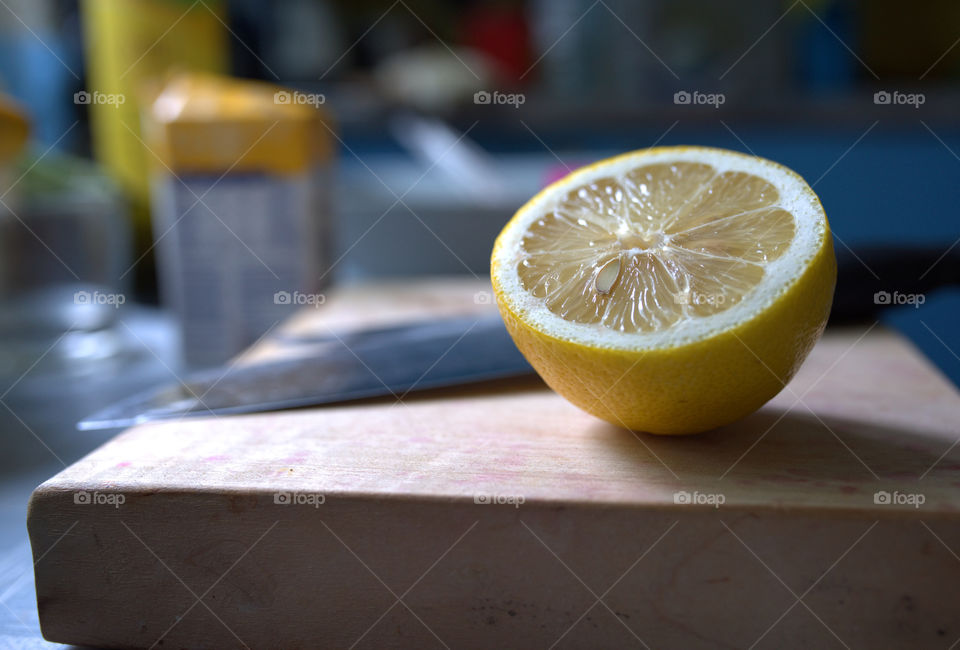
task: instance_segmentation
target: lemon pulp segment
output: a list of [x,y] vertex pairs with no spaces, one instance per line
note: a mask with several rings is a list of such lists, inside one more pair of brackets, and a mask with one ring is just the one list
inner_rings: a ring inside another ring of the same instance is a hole
[[765,264],[780,257],[795,235],[794,216],[777,205],[780,193],[769,182],[741,171],[720,173],[710,165],[690,161],[637,167],[618,179],[604,177],[568,191],[554,208],[531,224],[523,236],[517,272],[524,289],[560,318],[580,323],[599,323],[609,329],[625,332],[650,331],[666,328],[682,319],[707,316],[733,307],[763,278]]

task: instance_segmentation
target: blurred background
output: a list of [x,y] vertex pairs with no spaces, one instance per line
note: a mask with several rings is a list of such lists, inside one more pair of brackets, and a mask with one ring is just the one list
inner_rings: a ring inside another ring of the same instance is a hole
[[[459,0],[286,0],[272,4],[245,0],[0,0],[0,461],[7,488],[0,493],[0,513],[20,524],[31,487],[115,433],[73,431],[75,421],[120,398],[181,376],[187,369],[224,363],[298,308],[321,305],[328,288],[385,278],[458,274],[485,277],[493,239],[513,212],[544,185],[597,158],[653,145],[697,144],[730,148],[774,159],[801,173],[820,195],[835,233],[841,272],[833,323],[879,321],[902,330],[954,381],[960,380],[957,279],[960,274],[960,4],[947,0],[907,3],[890,0],[670,0]],[[32,629],[35,610],[27,608],[3,623],[5,631]],[[0,548],[26,544],[17,526]],[[17,582],[1,598],[22,590]]]
[[594,159],[652,145],[699,144],[731,148],[781,161],[808,179],[823,200],[835,232],[842,273],[834,321],[882,319],[904,329],[945,372],[957,379],[956,291],[960,193],[960,5],[944,0],[913,7],[892,0],[761,2],[542,0],[480,2],[289,0],[280,3],[153,0],[5,0],[0,8],[0,115],[3,119],[0,211],[0,414],[7,466],[68,463],[103,438],[72,431],[72,422],[109,402],[194,368],[226,362],[298,307],[322,304],[326,288],[382,278],[443,274],[486,275],[491,241],[516,208],[547,183]]
[[[195,367],[222,364],[300,306],[322,302],[325,288],[381,278],[441,274],[486,275],[492,240],[513,212],[546,183],[600,157],[652,145],[699,144],[731,148],[781,161],[807,178],[823,200],[836,235],[842,270],[836,317],[871,320],[877,290],[893,295],[883,317],[913,332],[916,342],[956,380],[955,293],[960,194],[960,6],[946,0],[926,2],[920,10],[891,0],[763,2],[541,0],[483,2],[288,0],[280,3],[153,0],[100,1],[6,0],[0,8],[0,116],[4,117],[0,203],[0,362],[5,463],[68,461],[94,445],[98,436],[71,432],[71,423],[106,403]],[[923,292],[923,304],[897,304],[897,288]],[[62,402],[48,409],[51,391]]]

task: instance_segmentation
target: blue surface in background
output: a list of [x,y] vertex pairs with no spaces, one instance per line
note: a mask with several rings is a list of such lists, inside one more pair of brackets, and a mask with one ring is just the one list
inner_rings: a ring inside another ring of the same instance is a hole
[[[722,124],[685,128],[681,121],[658,143],[662,145],[692,144],[728,148],[769,158],[792,168],[812,184],[823,202],[835,234],[850,246],[885,243],[943,244],[945,250],[960,234],[960,129],[931,124],[936,136],[925,128],[918,118],[914,124],[885,127],[882,121],[868,132],[874,120],[865,120],[861,129],[809,129],[743,126],[728,121],[732,133]],[[537,130],[537,135],[571,168],[608,155],[648,147],[660,138],[673,122],[665,122],[661,128],[639,130],[632,133],[587,131],[580,132]],[[548,153],[534,135],[521,127],[519,131],[505,130],[502,124],[485,128],[482,121],[469,135],[491,153]],[[375,153],[403,153],[384,131],[368,130],[346,134],[347,145],[362,158]]]

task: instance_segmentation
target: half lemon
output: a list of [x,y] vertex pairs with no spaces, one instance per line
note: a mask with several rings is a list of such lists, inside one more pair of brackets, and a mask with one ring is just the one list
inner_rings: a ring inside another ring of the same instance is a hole
[[757,409],[786,386],[821,334],[829,314],[836,277],[836,266],[829,225],[819,199],[799,175],[771,161],[727,150],[697,147],[665,147],[632,152],[581,168],[543,190],[518,211],[498,236],[492,253],[491,276],[498,307],[516,344],[549,386],[579,407],[614,424],[658,434],[696,433],[729,423]]

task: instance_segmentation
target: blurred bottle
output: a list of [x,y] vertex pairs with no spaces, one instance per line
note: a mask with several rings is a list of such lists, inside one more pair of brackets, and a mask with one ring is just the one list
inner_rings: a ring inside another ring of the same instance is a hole
[[[117,189],[91,162],[52,152],[39,156],[35,154],[20,155],[15,163],[2,163],[0,201],[0,374],[18,374],[40,362],[53,367],[76,360],[110,357],[119,350],[119,338],[111,330],[126,299],[118,280],[128,259],[126,214]],[[0,100],[0,158],[10,159],[26,138],[25,120]]]
[[61,151],[80,144],[83,129],[75,128],[77,109],[69,101],[82,72],[76,14],[79,10],[74,3],[65,3],[58,0],[4,0],[0,14],[0,77],[4,90],[24,105],[31,116],[31,140],[44,148],[56,145]]
[[531,48],[531,37],[527,13],[523,6],[497,3],[484,4],[478,3],[467,10],[461,17],[461,41],[464,45],[484,54],[496,65],[497,83],[509,87],[521,85],[524,74],[532,65]]
[[[12,192],[15,178],[12,172],[12,161],[22,150],[29,135],[30,127],[22,108],[17,103],[0,93],[0,223],[6,223],[14,219],[15,203],[16,195]],[[11,282],[7,265],[0,264],[0,300],[6,292],[1,288],[8,286]]]
[[[157,83],[172,69],[190,70],[224,73],[229,65],[229,38],[225,27],[226,15],[223,1],[214,0],[198,3],[185,0],[85,0],[82,4],[87,67],[87,85],[75,98],[75,102],[89,104],[94,153],[125,193],[131,207],[137,252],[147,251],[151,241],[149,222],[149,189],[148,170],[154,161],[154,155],[144,147],[140,130],[141,101],[150,96],[144,90]],[[148,258],[133,270],[141,275],[152,270]]]
[[333,149],[326,113],[320,108],[325,96],[283,89],[262,82],[244,81],[210,75],[182,74],[171,77],[143,116],[148,144],[160,159],[152,174],[152,201],[162,294],[181,322],[184,358],[192,367],[218,364],[240,352],[296,308],[323,304],[318,284],[327,266],[330,171]]
[[10,178],[10,163],[22,150],[28,137],[30,129],[29,124],[22,108],[17,103],[0,93],[0,185],[3,189],[3,195],[8,193],[13,179]]
[[859,52],[859,36],[856,32],[857,7],[851,3],[834,0],[816,0],[809,3],[810,12],[802,16],[796,27],[796,49],[797,75],[800,82],[811,91],[826,94],[852,90],[861,65],[846,48],[852,47]]
[[525,82],[537,78],[550,98],[565,105],[582,106],[600,102],[612,104],[636,97],[642,90],[648,92],[655,87],[662,71],[657,62],[638,42],[635,32],[646,33],[644,27],[655,25],[659,3],[639,3],[622,0],[609,0],[605,5],[586,0],[533,0],[530,4],[534,49],[540,53],[522,75]]

